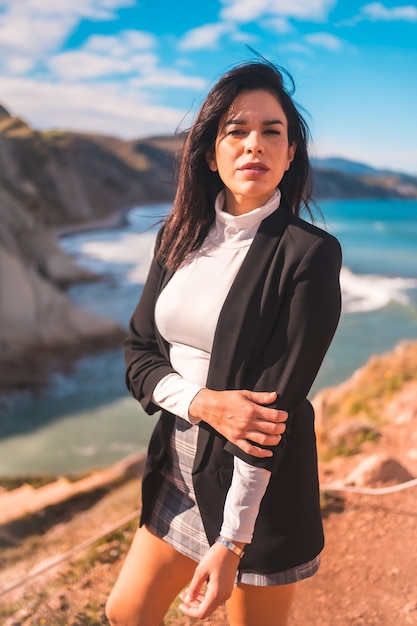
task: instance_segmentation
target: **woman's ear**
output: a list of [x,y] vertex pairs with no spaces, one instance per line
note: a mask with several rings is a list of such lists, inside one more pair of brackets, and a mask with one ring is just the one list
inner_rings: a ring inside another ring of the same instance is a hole
[[213,154],[211,153],[207,153],[206,156],[206,160],[210,170],[214,172],[218,171],[217,170],[217,165],[216,160]]
[[288,149],[288,158],[286,170],[287,172],[294,158],[297,146],[295,142],[292,142]]

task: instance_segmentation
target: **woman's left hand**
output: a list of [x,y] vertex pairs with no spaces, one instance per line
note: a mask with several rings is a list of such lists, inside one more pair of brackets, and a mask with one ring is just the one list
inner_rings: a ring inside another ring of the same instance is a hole
[[179,607],[182,612],[191,617],[203,619],[211,615],[216,608],[227,600],[232,594],[237,569],[239,562],[239,557],[222,544],[214,543],[209,549],[197,567],[190,585],[180,596],[182,603]]

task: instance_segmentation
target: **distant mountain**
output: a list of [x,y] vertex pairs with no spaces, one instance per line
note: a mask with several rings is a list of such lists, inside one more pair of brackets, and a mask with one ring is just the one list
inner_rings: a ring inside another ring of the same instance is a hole
[[326,170],[334,170],[353,175],[371,175],[375,174],[379,171],[366,164],[338,157],[331,157],[327,158],[312,158],[311,160],[312,168]]
[[412,176],[408,174],[386,170],[376,169],[366,164],[337,157],[319,159],[315,158],[311,159],[314,179],[314,193],[316,198],[359,199],[384,198],[417,198],[417,176]]
[[179,139],[162,137],[131,141],[125,141],[117,138],[62,131],[50,131],[40,132],[33,129],[20,119],[4,115],[0,113],[0,188],[6,189],[36,217],[46,226],[56,226],[99,219],[116,210],[127,209],[138,204],[168,201],[173,195],[173,155],[180,145]]

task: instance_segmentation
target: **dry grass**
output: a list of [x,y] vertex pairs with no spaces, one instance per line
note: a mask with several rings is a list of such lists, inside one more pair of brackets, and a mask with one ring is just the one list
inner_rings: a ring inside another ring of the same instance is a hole
[[[378,429],[385,424],[385,408],[394,397],[409,382],[417,379],[417,342],[403,342],[393,352],[373,357],[346,382],[336,387],[322,390],[313,400],[316,412],[318,437],[321,458],[327,460],[335,456],[356,454],[361,448],[362,444],[368,441],[377,441],[379,436]],[[342,426],[346,438],[333,436]]]
[[[66,561],[53,567],[0,597],[0,625],[5,626],[98,626],[108,624],[104,611],[105,602],[115,581],[124,558],[130,545],[137,526],[137,519],[114,531]],[[18,526],[9,528],[8,538],[3,535],[3,546],[0,558],[0,590],[15,581],[24,579],[31,571],[45,564],[52,558],[69,550],[112,524],[137,508],[140,491],[139,479],[129,480],[86,508],[75,501],[61,505],[54,510],[40,512],[37,527],[33,518],[31,522],[31,534],[24,532],[20,537]],[[196,626],[202,622],[186,618],[178,609],[179,602],[175,600],[165,620],[167,625]],[[205,626],[226,626],[223,609],[219,609],[213,617],[204,621]]]
[[336,422],[342,419],[364,415],[373,420],[378,422],[382,407],[393,397],[394,393],[398,392],[407,381],[417,379],[417,342],[402,343],[394,352],[380,356],[372,357],[364,367],[357,371],[356,375],[345,386],[341,386],[339,393],[335,393],[333,399],[331,395],[327,408],[328,416]]

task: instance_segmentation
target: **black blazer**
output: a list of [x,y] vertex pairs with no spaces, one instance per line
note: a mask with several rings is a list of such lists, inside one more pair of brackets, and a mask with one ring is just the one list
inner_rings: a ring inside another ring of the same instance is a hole
[[[230,290],[220,314],[215,334],[206,387],[216,390],[247,389],[258,391],[278,391],[276,406],[289,412],[286,432],[271,458],[262,460],[244,453],[204,422],[200,424],[193,476],[196,497],[209,543],[213,543],[221,528],[224,502],[232,478],[234,454],[252,464],[271,469],[272,476],[261,505],[252,542],[246,548],[241,567],[264,573],[277,572],[303,563],[313,558],[322,550],[324,542],[320,510],[313,408],[306,398],[335,332],[339,318],[341,302],[339,280],[341,261],[340,245],[333,236],[297,217],[282,206],[262,222]],[[127,385],[131,393],[150,415],[160,409],[151,402],[153,390],[161,378],[174,371],[169,361],[169,348],[154,326],[154,310],[157,297],[172,275],[154,258],[139,302],[130,322],[129,333],[125,343]],[[151,437],[142,489],[142,524],[147,522],[154,500],[158,497],[159,469],[163,463],[175,417],[163,410]]]

